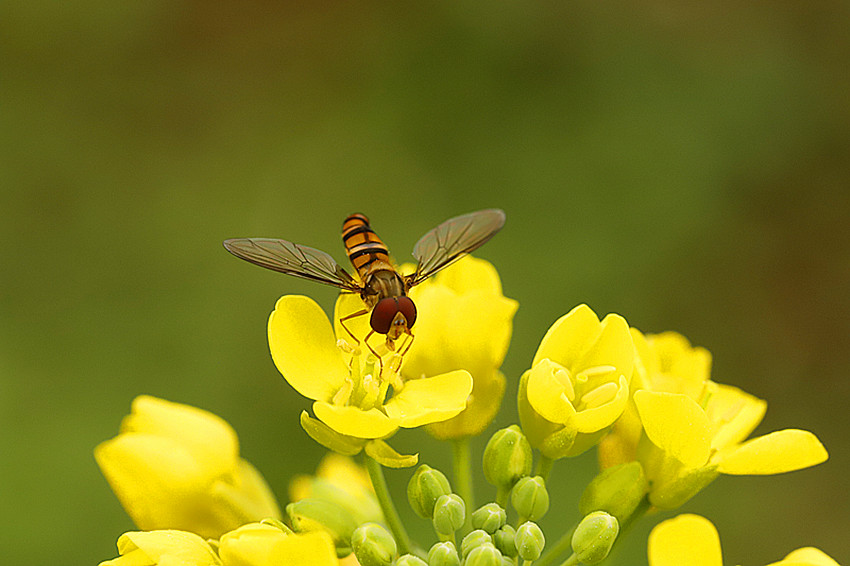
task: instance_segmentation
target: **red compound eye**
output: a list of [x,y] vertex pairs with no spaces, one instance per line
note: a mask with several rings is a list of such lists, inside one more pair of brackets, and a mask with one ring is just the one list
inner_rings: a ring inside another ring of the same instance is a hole
[[407,327],[412,328],[416,319],[417,313],[416,308],[412,300],[406,296],[398,297],[398,309],[403,315],[407,322]]
[[395,316],[399,311],[399,304],[396,298],[389,297],[380,300],[373,309],[370,320],[370,325],[375,332],[382,334],[387,334],[391,328],[392,322]]

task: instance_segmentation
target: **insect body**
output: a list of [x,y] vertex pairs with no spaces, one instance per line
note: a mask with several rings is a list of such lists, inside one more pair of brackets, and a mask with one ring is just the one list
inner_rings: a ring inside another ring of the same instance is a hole
[[418,262],[415,272],[408,275],[401,275],[392,264],[386,247],[370,226],[367,216],[357,213],[350,215],[343,223],[342,235],[347,254],[358,275],[357,280],[339,266],[330,255],[315,249],[280,239],[242,238],[225,240],[224,246],[228,251],[240,258],[269,269],[335,286],[345,291],[359,294],[367,308],[344,317],[341,321],[371,312],[370,325],[374,333],[386,335],[388,348],[394,349],[394,341],[404,334],[412,336],[411,329],[416,319],[416,307],[407,294],[411,288],[485,243],[501,229],[505,221],[504,211],[496,209],[487,209],[463,215],[447,220],[421,237],[414,247],[413,254]]

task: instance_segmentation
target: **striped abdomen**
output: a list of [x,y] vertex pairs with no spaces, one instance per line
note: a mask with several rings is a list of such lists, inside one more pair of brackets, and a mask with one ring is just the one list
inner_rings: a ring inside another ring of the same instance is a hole
[[371,266],[377,262],[382,262],[386,264],[391,264],[386,246],[370,227],[368,218],[364,214],[356,213],[346,218],[343,224],[342,237],[349,259],[362,278],[369,272]]

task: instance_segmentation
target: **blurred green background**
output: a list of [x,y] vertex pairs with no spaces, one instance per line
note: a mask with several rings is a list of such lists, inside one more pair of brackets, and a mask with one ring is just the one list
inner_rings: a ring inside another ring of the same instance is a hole
[[[503,232],[477,254],[497,264],[506,294],[520,303],[505,369],[509,382],[505,408],[491,430],[514,421],[516,382],[550,323],[583,301],[600,313],[617,312],[646,332],[676,329],[714,353],[714,378],[769,400],[768,414],[756,434],[793,426],[815,431],[832,454],[829,463],[809,470],[773,477],[722,477],[684,508],[711,517],[720,532],[727,564],[766,565],[799,546],[816,545],[845,563],[850,555],[850,410],[850,228],[850,88],[850,6],[845,2],[543,2],[332,3],[328,2],[6,2],[0,9],[2,164],[0,171],[0,533],[0,554],[6,564],[91,564],[114,556],[118,534],[133,528],[93,462],[92,447],[114,434],[134,395],[147,393],[209,409],[229,420],[239,432],[244,456],[262,470],[283,501],[289,476],[311,471],[323,453],[297,426],[297,413],[310,405],[281,380],[267,353],[265,319],[281,293],[309,293],[330,311],[335,291],[252,267],[229,256],[219,243],[230,236],[282,237],[326,250],[343,261],[339,227],[347,213],[362,210],[401,261],[421,234],[448,217],[484,207],[503,207],[509,219]],[[554,503],[543,528],[573,521],[578,492],[595,472],[591,454],[555,465]],[[437,466],[448,465],[448,450],[414,430],[397,435],[393,445]],[[632,563],[645,563],[645,536],[654,519],[636,530],[628,545]],[[402,488],[410,472],[390,472],[390,482]],[[479,494],[492,496],[480,477]]]

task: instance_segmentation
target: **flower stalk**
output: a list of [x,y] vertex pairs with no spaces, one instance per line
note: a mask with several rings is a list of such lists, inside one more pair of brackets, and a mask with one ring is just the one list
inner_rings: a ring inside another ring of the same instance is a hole
[[399,554],[403,555],[411,552],[411,545],[409,536],[401,520],[396,507],[391,496],[381,464],[368,455],[364,457],[366,467],[368,472],[378,501],[382,510],[388,526],[396,542]]

